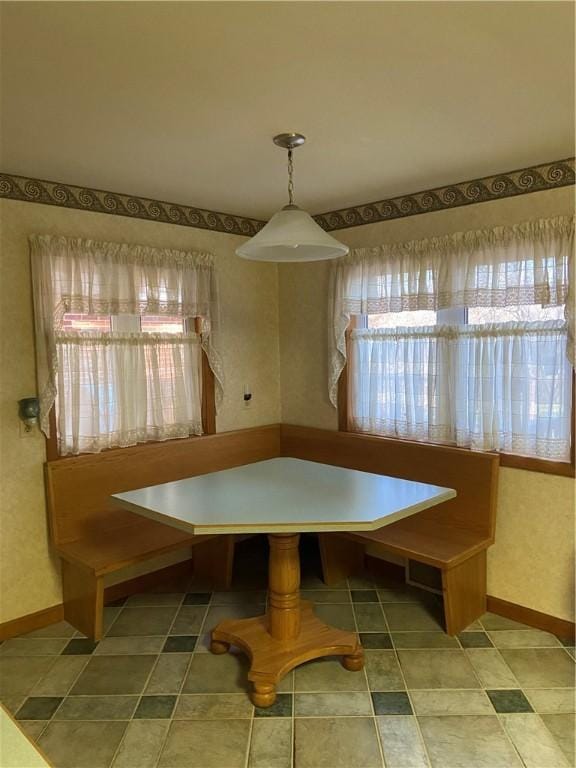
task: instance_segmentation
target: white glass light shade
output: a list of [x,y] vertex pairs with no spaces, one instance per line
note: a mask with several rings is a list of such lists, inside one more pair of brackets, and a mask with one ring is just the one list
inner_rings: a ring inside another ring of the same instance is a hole
[[305,262],[331,259],[346,255],[350,249],[324,231],[312,218],[309,214],[295,206],[287,206],[274,215],[266,225],[252,238],[236,249],[236,254],[241,257],[252,260],[278,262]]

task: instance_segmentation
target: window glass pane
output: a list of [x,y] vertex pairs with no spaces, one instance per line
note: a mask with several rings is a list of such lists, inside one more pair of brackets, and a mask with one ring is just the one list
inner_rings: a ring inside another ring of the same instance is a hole
[[63,320],[62,330],[94,331],[105,332],[110,332],[111,328],[110,323],[110,316],[106,315],[93,315],[85,314],[65,313]]
[[498,308],[482,307],[468,309],[468,324],[480,324],[510,322],[530,322],[556,320],[564,320],[564,306],[543,307],[537,304],[533,305],[521,305]]
[[174,333],[176,334],[184,332],[184,322],[182,317],[174,316],[159,316],[145,315],[141,317],[141,331],[151,333]]
[[387,313],[368,316],[368,328],[387,328],[404,327],[431,326],[436,324],[437,320],[437,315],[436,311],[430,310],[417,310],[413,311],[406,311],[394,313]]

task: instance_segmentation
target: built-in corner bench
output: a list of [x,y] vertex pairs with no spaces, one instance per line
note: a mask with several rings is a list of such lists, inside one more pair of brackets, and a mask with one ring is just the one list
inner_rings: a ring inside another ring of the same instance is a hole
[[450,634],[458,633],[486,611],[486,550],[494,541],[498,456],[444,447],[286,425],[270,426],[132,447],[47,462],[46,469],[50,531],[56,553],[61,557],[65,619],[86,635],[98,640],[102,634],[105,576],[172,551],[193,547],[192,558],[195,573],[215,588],[226,589],[231,581],[234,547],[233,536],[192,536],[114,506],[109,498],[112,494],[281,456],[292,457],[435,484],[456,489],[457,498],[370,533],[321,534],[320,543],[325,582],[334,583],[363,568],[366,548],[370,553],[391,552],[407,560],[412,568],[419,566],[435,569],[444,601],[446,630]]
[[343,432],[335,432],[282,425],[282,451],[284,455],[454,488],[457,492],[456,498],[373,532],[319,535],[325,583],[333,584],[363,568],[365,550],[375,555],[391,553],[405,559],[409,565],[409,572],[418,573],[433,583],[436,568],[438,586],[443,598],[446,631],[450,636],[459,633],[486,611],[486,550],[494,542],[497,484],[499,461],[498,455],[439,446],[387,439]]
[[230,587],[234,549],[234,536],[193,536],[114,506],[109,498],[112,494],[272,458],[280,454],[278,425],[265,427],[158,443],[148,443],[124,449],[61,459],[46,463],[47,500],[52,543],[62,562],[64,618],[85,635],[97,640],[102,636],[105,576],[173,551],[193,547],[192,559],[195,575],[218,590]]

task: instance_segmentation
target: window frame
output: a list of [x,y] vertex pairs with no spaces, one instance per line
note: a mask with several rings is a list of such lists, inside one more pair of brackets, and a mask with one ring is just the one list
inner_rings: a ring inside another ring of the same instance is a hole
[[[201,381],[202,387],[201,416],[203,435],[193,435],[194,438],[215,434],[216,430],[215,385],[215,378],[207,357],[206,353],[202,348],[201,353]],[[63,460],[75,458],[79,455],[99,456],[99,454],[125,450],[121,447],[108,448],[98,454],[89,454],[85,453],[63,456],[58,453],[58,444],[56,414],[56,405],[54,404],[50,410],[49,417],[50,437],[45,436],[46,456],[47,461]],[[200,334],[202,321],[201,317],[185,318],[184,323],[185,329]],[[162,443],[170,442],[170,440],[157,441],[151,440],[141,444]],[[115,330],[114,318],[120,316],[112,316],[111,329]],[[173,440],[181,440],[187,438],[173,438]]]
[[[572,374],[571,414],[571,433],[570,462],[559,462],[533,457],[527,457],[509,453],[493,452],[500,457],[500,466],[572,478],[576,477],[576,427],[575,423],[576,409],[576,373],[573,369]],[[349,383],[350,367],[350,332],[357,328],[367,327],[367,316],[356,315],[351,317],[346,333],[346,362],[342,370],[338,383],[337,409],[338,413],[338,431],[369,435],[390,441],[407,442],[414,442],[407,439],[356,431],[351,428],[349,395],[350,391]],[[447,446],[429,441],[422,441],[429,445]],[[461,450],[471,451],[471,448],[460,447]]]

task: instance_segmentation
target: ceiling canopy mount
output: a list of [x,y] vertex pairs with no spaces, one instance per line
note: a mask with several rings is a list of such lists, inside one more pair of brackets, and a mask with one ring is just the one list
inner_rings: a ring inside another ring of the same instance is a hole
[[333,259],[347,254],[349,249],[322,229],[307,212],[301,209],[294,203],[293,162],[293,149],[303,145],[306,139],[302,134],[293,132],[279,134],[273,137],[273,144],[288,151],[288,204],[275,214],[265,226],[252,238],[240,246],[236,251],[236,255],[250,260],[280,262],[304,262]]

